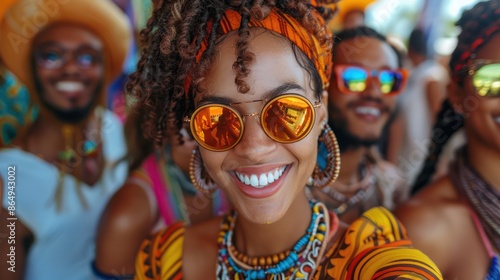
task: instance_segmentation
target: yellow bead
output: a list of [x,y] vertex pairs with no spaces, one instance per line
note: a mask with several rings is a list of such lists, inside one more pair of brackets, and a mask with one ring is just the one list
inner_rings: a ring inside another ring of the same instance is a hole
[[273,263],[272,257],[271,256],[267,256],[266,259],[266,264],[267,266],[271,266]]
[[318,229],[322,231],[326,231],[326,225],[324,224],[322,224],[318,226]]
[[318,213],[319,211],[319,204],[315,204],[313,208],[314,213]]
[[277,264],[280,260],[279,256],[275,254],[275,255],[272,256],[273,263],[276,264]]
[[264,266],[266,265],[266,261],[265,257],[260,257],[259,259],[258,257],[258,262],[260,266]]
[[305,275],[303,274],[299,271],[297,271],[295,275],[295,278],[299,279],[303,278],[301,279],[305,278]]
[[316,238],[321,241],[325,240],[324,239],[324,235],[322,234],[316,234]]
[[284,260],[286,256],[282,251],[279,255],[279,259],[282,260]]

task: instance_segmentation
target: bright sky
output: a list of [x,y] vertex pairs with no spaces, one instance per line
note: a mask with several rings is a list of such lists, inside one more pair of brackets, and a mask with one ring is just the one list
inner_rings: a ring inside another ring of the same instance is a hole
[[[394,35],[405,40],[415,25],[425,0],[379,0],[369,6],[366,12],[366,21],[368,25],[387,35]],[[432,0],[435,1],[443,1],[443,6],[440,18],[439,24],[441,24],[443,35],[448,37],[439,39],[439,46],[435,46],[438,53],[446,53],[453,48],[455,34],[450,26],[459,18],[464,10],[472,6],[480,0]]]

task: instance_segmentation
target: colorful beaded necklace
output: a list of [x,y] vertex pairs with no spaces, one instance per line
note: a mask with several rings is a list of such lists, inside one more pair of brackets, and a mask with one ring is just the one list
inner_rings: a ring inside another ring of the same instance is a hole
[[[312,213],[311,223],[307,229],[305,235],[300,238],[291,250],[270,256],[264,257],[250,258],[238,252],[232,244],[232,238],[237,215],[235,211],[226,216],[222,222],[218,240],[219,249],[218,254],[217,275],[217,279],[308,279],[314,272],[320,259],[325,247],[330,225],[326,206],[320,202],[310,202]],[[248,259],[252,259],[249,264]]]

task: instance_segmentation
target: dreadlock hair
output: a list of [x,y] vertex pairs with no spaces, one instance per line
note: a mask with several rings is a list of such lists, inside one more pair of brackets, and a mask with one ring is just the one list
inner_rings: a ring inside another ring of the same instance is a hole
[[[167,132],[175,134],[182,144],[182,137],[179,132],[182,126],[182,117],[193,111],[194,105],[193,99],[197,89],[197,84],[206,72],[213,61],[219,23],[226,10],[231,9],[237,11],[241,16],[240,27],[237,31],[238,37],[236,48],[237,59],[233,65],[233,70],[236,74],[235,83],[240,93],[246,93],[251,89],[244,79],[249,75],[254,56],[249,49],[249,40],[250,32],[248,24],[251,19],[260,20],[266,18],[274,8],[293,17],[309,32],[317,38],[320,44],[331,44],[331,38],[321,23],[312,14],[314,7],[306,0],[154,0],[152,15],[146,26],[140,33],[142,49],[137,69],[130,77],[126,87],[128,92],[136,101],[136,107],[142,119],[142,128],[146,138],[152,139],[157,147],[161,146]],[[318,73],[311,61],[297,48],[293,48],[297,58],[303,56],[307,60],[297,61],[311,76],[314,85]],[[197,56],[205,39],[208,46],[197,63]],[[331,16],[326,10],[320,8],[316,10],[323,16]],[[192,85],[186,94],[185,84],[192,81]]]
[[[455,24],[461,28],[461,32],[458,37],[457,45],[450,58],[449,67],[451,70],[451,76],[458,76],[457,84],[462,87],[465,73],[457,73],[457,64],[466,63],[462,57],[464,53],[469,52],[474,41],[482,36],[483,30],[500,22],[498,17],[500,6],[500,0],[491,0],[478,3],[472,8],[464,12],[461,18]],[[464,125],[464,117],[454,111],[452,105],[449,100],[445,100],[437,117],[437,119],[432,131],[431,140],[431,144],[428,151],[428,155],[420,172],[412,188],[412,194],[414,194],[427,185],[435,171],[437,162],[445,144],[454,133]]]
[[403,54],[392,44],[388,41],[386,37],[377,31],[369,27],[365,26],[360,26],[350,29],[346,29],[339,32],[335,34],[334,39],[334,51],[341,43],[343,41],[356,38],[364,37],[373,38],[388,44],[392,48],[396,54],[398,61],[398,67],[402,67],[403,61]]

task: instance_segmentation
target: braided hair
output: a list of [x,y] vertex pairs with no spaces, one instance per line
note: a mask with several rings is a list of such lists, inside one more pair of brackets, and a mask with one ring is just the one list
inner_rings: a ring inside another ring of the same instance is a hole
[[[207,70],[213,61],[219,23],[226,10],[231,9],[237,11],[241,16],[240,27],[237,31],[238,37],[236,48],[237,59],[233,65],[233,70],[236,74],[235,83],[240,93],[246,93],[251,89],[244,79],[250,74],[250,66],[255,59],[249,48],[250,31],[248,25],[251,19],[260,20],[267,17],[274,8],[293,17],[309,32],[315,36],[321,44],[330,44],[331,36],[324,31],[324,26],[311,14],[315,10],[324,16],[332,16],[325,9],[313,7],[307,0],[154,0],[152,15],[145,28],[140,34],[142,46],[141,56],[136,70],[130,77],[127,87],[128,92],[136,102],[134,109],[142,118],[142,129],[146,137],[153,140],[157,147],[161,146],[168,131],[174,133],[182,143],[182,138],[179,132],[182,126],[182,117],[194,109],[193,97],[197,89],[197,83]],[[206,50],[198,57],[204,39],[207,44]],[[187,93],[185,86],[187,82],[193,82]],[[300,65],[304,68],[304,62]],[[307,66],[306,70],[311,74]]]
[[[449,66],[453,80],[460,86],[463,86],[463,82],[466,75],[466,64],[470,58],[471,52],[471,47],[476,40],[484,37],[483,31],[489,27],[499,23],[500,7],[500,0],[491,0],[478,3],[472,8],[464,12],[461,18],[455,24],[461,28],[461,32],[458,37],[457,45],[450,58]],[[427,185],[435,171],[437,162],[444,146],[451,136],[464,125],[464,118],[453,110],[453,106],[449,100],[444,100],[431,134],[431,144],[428,151],[428,155],[420,172],[412,188],[412,194],[416,193],[426,185]]]

